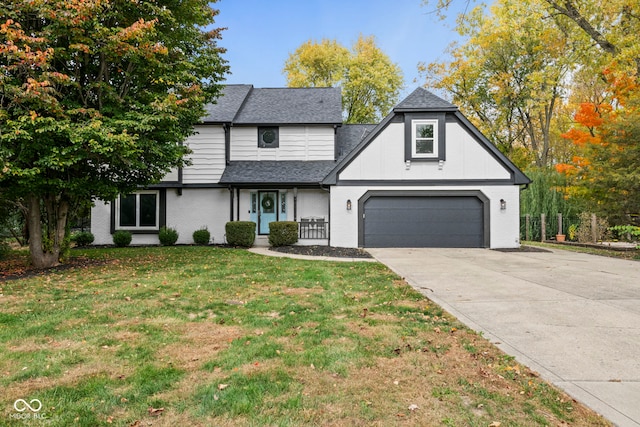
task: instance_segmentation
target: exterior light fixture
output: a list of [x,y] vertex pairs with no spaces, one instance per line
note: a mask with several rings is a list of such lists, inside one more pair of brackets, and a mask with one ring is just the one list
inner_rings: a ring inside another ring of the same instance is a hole
[[405,166],[406,170],[409,170],[411,167],[411,162],[410,160],[406,160],[405,162]]
[[348,199],[346,203],[346,209],[349,211],[351,211],[352,207],[352,203],[350,199]]
[[507,204],[507,202],[503,199],[501,199],[500,202],[500,210],[506,210]]

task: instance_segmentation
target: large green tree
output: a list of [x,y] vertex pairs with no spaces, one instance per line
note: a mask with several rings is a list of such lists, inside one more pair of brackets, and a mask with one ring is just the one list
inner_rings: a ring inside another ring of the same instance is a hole
[[205,0],[160,1],[96,0],[4,0],[0,6],[0,191],[6,196],[20,202],[27,215],[31,259],[36,268],[59,264],[70,205],[93,199],[111,200],[120,193],[159,181],[171,169],[182,165],[187,149],[182,144],[202,115],[204,104],[213,100],[219,92],[219,83],[227,69],[218,46],[219,30],[203,30],[213,24],[216,13]]
[[304,43],[291,54],[285,63],[284,70],[288,87],[342,87],[344,116],[347,123],[375,123],[385,116],[397,102],[403,83],[402,71],[376,44],[373,36],[365,37],[361,35],[350,50],[333,40],[325,39],[319,42],[309,41]]
[[574,52],[566,49],[569,42],[569,32],[552,19],[547,19],[546,9],[539,0],[497,0],[488,13],[481,7],[468,11],[464,19],[459,21],[458,32],[468,38],[466,42],[450,49],[452,61],[422,65],[427,85],[446,90],[453,95],[453,100],[503,152],[507,153],[523,167],[527,167],[532,161],[539,167],[545,166],[554,159],[553,146],[558,139],[552,128],[557,110],[560,105],[565,82],[575,63]]

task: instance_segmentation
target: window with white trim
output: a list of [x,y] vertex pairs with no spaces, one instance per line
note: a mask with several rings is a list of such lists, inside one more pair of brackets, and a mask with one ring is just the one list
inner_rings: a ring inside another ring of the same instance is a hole
[[438,158],[438,147],[439,143],[438,138],[438,120],[412,120],[412,158]]
[[160,202],[159,191],[141,191],[126,195],[120,195],[117,200],[116,213],[116,229],[133,230],[159,230]]

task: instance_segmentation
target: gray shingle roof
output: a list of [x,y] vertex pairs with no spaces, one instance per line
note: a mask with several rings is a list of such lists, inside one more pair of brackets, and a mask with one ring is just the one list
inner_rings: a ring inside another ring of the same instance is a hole
[[337,153],[338,159],[341,159],[354,149],[376,126],[375,124],[345,124],[338,128],[337,129],[337,136],[336,140],[337,148]]
[[238,124],[342,124],[342,100],[340,88],[266,88],[252,90],[234,122]]
[[414,110],[425,111],[454,111],[458,110],[458,107],[451,103],[437,96],[431,92],[421,87],[419,87],[415,90],[394,108],[394,111],[410,111]]
[[319,184],[336,164],[334,161],[232,161],[226,168],[220,180],[220,184],[232,184],[236,185],[249,184],[282,184],[300,185]]
[[215,103],[205,105],[206,114],[202,121],[205,123],[228,123],[232,122],[253,86],[251,85],[228,85],[223,88],[221,96],[217,99]]

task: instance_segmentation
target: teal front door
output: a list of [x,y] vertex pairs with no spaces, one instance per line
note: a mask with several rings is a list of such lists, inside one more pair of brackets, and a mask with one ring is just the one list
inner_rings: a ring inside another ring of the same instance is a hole
[[278,191],[259,191],[258,216],[259,220],[258,229],[258,234],[263,235],[269,234],[269,223],[278,220]]

